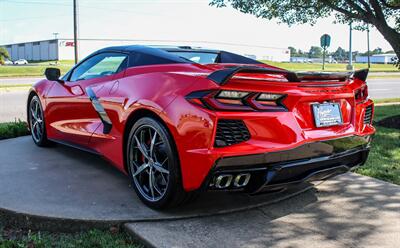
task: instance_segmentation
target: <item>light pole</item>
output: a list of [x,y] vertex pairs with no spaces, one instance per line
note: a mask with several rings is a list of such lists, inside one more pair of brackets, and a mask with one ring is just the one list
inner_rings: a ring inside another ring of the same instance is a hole
[[73,13],[74,31],[74,56],[75,64],[79,63],[78,62],[78,12],[77,1],[79,0],[73,0]]
[[58,37],[59,32],[58,34],[58,32],[54,32],[53,35],[54,35],[54,39],[57,39]]
[[367,50],[368,64],[368,68],[370,68],[370,31],[368,23],[367,26]]
[[352,62],[353,58],[352,51],[352,24],[350,21],[349,28],[349,62],[347,66],[347,70],[354,70],[353,64]]

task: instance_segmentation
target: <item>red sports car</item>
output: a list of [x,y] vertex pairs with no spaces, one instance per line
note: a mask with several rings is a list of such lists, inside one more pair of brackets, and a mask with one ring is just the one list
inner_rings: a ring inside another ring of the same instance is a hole
[[30,92],[27,105],[28,119],[33,140],[40,147],[55,142],[69,145],[101,155],[130,177],[135,190],[142,201],[150,207],[161,208],[175,206],[184,202],[203,190],[229,190],[246,192],[252,194],[280,190],[305,181],[323,180],[363,164],[367,159],[371,137],[376,129],[371,125],[374,111],[373,103],[368,97],[366,81],[368,70],[362,70],[351,73],[297,73],[277,68],[243,56],[223,51],[178,47],[121,46],[105,48],[94,53],[83,60],[61,78],[59,69],[46,68],[46,79],[36,83]]

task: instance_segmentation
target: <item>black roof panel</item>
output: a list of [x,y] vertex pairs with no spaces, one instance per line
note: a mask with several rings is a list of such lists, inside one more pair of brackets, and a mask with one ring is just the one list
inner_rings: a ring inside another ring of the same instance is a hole
[[133,45],[126,45],[124,46],[117,46],[107,47],[100,50],[96,52],[126,52],[131,53],[134,58],[131,60],[133,61],[130,66],[134,66],[156,64],[181,63],[195,63],[188,60],[177,55],[173,54],[173,52],[196,52],[213,53],[217,53],[218,55],[216,63],[227,63],[250,64],[263,64],[256,60],[240,55],[220,50],[207,49],[199,48],[195,48],[188,46],[155,46]]

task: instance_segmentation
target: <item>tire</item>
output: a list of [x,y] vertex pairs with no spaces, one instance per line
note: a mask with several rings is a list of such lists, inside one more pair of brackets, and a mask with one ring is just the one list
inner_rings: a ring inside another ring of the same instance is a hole
[[154,209],[162,209],[174,207],[185,203],[193,193],[184,191],[182,184],[180,165],[176,148],[172,137],[164,126],[156,119],[145,117],[138,120],[131,129],[128,140],[126,156],[129,173],[133,187],[141,201],[148,206]]
[[49,145],[53,143],[51,142],[47,139],[47,135],[45,122],[43,109],[39,97],[36,95],[34,95],[29,102],[28,111],[28,118],[30,130],[31,132],[31,136],[35,144],[41,147],[49,146]]

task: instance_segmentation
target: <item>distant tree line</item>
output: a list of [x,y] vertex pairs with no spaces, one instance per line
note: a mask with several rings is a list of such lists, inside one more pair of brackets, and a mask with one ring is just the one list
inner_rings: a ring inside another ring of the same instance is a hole
[[[308,51],[300,50],[302,49],[297,49],[291,46],[287,48],[290,50],[291,57],[296,57],[317,58],[322,58],[323,54],[323,51],[321,47],[315,46],[311,46],[309,50]],[[349,56],[349,51],[347,51],[341,47],[339,47],[333,52],[327,52],[327,56],[332,56],[332,58],[339,62],[341,62],[347,60]],[[386,52],[382,50],[383,49],[378,47],[370,51],[370,55],[379,54],[391,54],[395,52],[392,50],[386,51]],[[356,55],[363,56],[367,56],[369,52],[365,52],[353,51],[353,57],[358,56]]]

